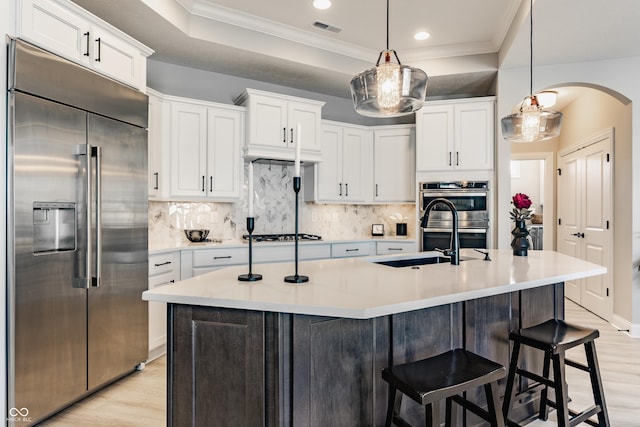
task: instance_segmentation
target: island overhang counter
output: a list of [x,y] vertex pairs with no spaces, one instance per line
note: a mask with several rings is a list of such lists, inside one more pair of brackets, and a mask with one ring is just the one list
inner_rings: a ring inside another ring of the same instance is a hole
[[[300,274],[308,275],[309,281],[302,284],[285,283],[283,278],[293,273],[294,263],[261,264],[253,266],[254,272],[262,274],[263,280],[256,282],[239,282],[237,276],[246,272],[247,267],[231,267],[145,292],[143,299],[168,303],[168,426],[184,425],[373,426],[383,425],[386,408],[387,387],[380,377],[381,370],[389,365],[420,359],[457,347],[466,348],[507,366],[510,353],[508,332],[553,318],[564,318],[564,282],[604,274],[604,267],[551,251],[530,251],[527,257],[513,256],[510,250],[489,250],[490,262],[474,251],[463,251],[463,262],[456,266],[446,263],[397,268],[377,263],[394,259],[433,257],[439,253],[422,253],[393,256],[308,261],[299,263]],[[535,410],[538,395],[533,395],[517,403],[513,413],[520,420],[530,419]],[[407,418],[420,425],[424,418],[421,408],[411,402],[403,406]],[[528,364],[539,365],[542,359],[536,354],[526,354]],[[469,413],[466,425],[476,425],[480,422]],[[475,398],[484,406],[480,392]]]

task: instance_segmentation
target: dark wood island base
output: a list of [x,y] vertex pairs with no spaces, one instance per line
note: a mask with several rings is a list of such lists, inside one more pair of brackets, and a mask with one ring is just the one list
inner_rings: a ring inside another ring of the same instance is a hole
[[[459,346],[508,366],[511,350],[508,338],[510,331],[536,324],[551,318],[564,318],[564,288],[562,282],[519,291],[369,319],[355,319],[176,304],[168,304],[169,341],[168,346],[168,387],[167,426],[187,426],[319,426],[384,426],[387,401],[387,387],[381,376],[382,369],[390,365],[412,361],[431,356]],[[527,402],[516,402],[511,414],[513,420],[529,420],[536,416],[538,395],[532,395]],[[420,406],[406,398],[402,416],[415,425],[423,425],[424,413]],[[542,365],[542,353],[531,352],[523,355],[528,367]],[[468,412],[465,425],[481,425],[483,421]],[[472,398],[485,407],[483,394],[480,389]],[[504,380],[500,384],[501,397],[504,392]]]

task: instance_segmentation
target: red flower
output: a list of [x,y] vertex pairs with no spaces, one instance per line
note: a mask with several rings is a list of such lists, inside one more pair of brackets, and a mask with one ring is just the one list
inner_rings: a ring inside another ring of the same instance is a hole
[[518,193],[513,196],[512,201],[516,209],[529,209],[532,203],[530,199],[526,194],[522,193]]

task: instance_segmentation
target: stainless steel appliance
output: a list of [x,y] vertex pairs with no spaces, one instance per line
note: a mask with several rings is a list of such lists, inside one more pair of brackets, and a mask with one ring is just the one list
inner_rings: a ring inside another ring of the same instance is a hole
[[8,270],[8,403],[11,425],[31,425],[129,372],[146,359],[148,354],[147,303],[140,298],[147,285],[148,268],[147,135],[147,96],[19,40],[9,40],[9,140],[8,179],[9,187],[7,260]]
[[[438,198],[444,198],[452,202],[458,213],[458,226],[461,248],[487,248],[489,244],[489,190],[487,181],[470,182],[466,181],[457,181],[455,182],[425,182],[420,184],[420,201],[421,211],[420,218],[424,217],[424,210],[431,201]],[[449,248],[453,218],[451,212],[445,205],[436,204],[429,214],[427,226],[422,228],[422,234],[421,251]]]

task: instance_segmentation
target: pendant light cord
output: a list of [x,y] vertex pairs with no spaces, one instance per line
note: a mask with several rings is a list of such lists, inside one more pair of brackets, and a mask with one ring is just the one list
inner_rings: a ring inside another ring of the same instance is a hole
[[533,46],[533,0],[530,0],[530,95],[533,96],[533,88],[532,90],[533,82]]
[[386,5],[386,49],[388,52],[389,48],[389,0],[387,0]]

